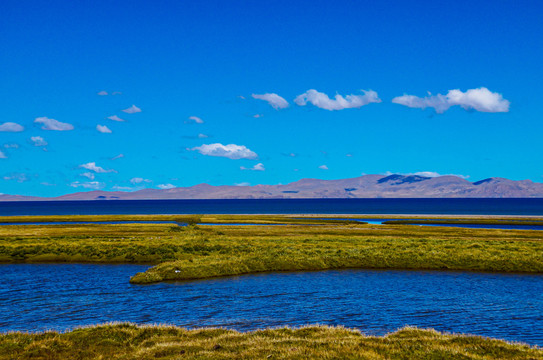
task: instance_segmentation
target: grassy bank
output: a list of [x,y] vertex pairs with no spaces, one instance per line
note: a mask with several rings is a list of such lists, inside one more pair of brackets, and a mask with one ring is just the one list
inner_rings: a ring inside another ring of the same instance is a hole
[[[171,224],[65,225],[0,226],[0,263],[80,262],[103,263],[143,263],[156,265],[144,273],[136,274],[130,281],[141,284],[169,280],[183,280],[272,271],[316,270],[349,268],[424,269],[543,273],[543,231],[424,227],[404,225],[371,225],[345,221],[330,222],[314,219],[293,219],[285,216],[231,215],[179,216],[136,216],[64,217],[61,221],[88,221],[159,220],[172,219],[183,222],[230,223],[267,223],[271,226],[236,226],[232,225],[179,227]],[[48,217],[45,221],[55,221]]]
[[242,333],[224,329],[211,329],[189,330],[175,327],[159,326],[138,326],[130,324],[117,324],[83,328],[64,333],[49,332],[36,334],[14,333],[0,335],[0,359],[181,359],[185,358],[202,359],[409,359],[543,359],[543,350],[525,345],[508,343],[503,341],[474,336],[442,334],[433,330],[424,330],[413,328],[405,328],[382,337],[363,336],[360,332],[339,327],[312,326],[295,329],[281,328]]

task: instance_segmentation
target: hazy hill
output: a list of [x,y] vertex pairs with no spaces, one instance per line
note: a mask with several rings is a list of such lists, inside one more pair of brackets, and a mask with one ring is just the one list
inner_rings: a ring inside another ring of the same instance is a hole
[[12,195],[0,195],[0,201],[49,200],[93,200],[102,199],[106,200],[121,199],[125,200],[136,199],[235,199],[288,198],[459,198],[474,197],[478,198],[493,197],[543,197],[543,184],[533,182],[529,180],[515,181],[503,178],[490,178],[474,182],[455,176],[426,177],[414,175],[404,175],[394,174],[389,176],[379,175],[366,175],[354,178],[334,180],[304,179],[284,185],[226,186],[214,186],[206,184],[201,184],[190,187],[182,187],[170,189],[146,189],[133,192],[109,191],[95,191],[74,193],[52,198],[43,198]]

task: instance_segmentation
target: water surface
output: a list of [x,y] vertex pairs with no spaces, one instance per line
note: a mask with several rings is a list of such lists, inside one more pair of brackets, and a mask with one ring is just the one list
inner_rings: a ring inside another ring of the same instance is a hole
[[490,198],[478,199],[474,198],[458,199],[412,199],[232,199],[210,200],[127,200],[65,201],[36,201],[0,202],[0,216],[21,215],[90,215],[97,214],[101,215],[114,214],[463,214],[486,215],[543,215],[543,198]]
[[343,325],[358,328],[367,334],[381,335],[407,325],[430,327],[443,331],[476,334],[543,346],[543,275],[533,275],[450,272],[352,270],[262,274],[188,282],[154,284],[145,286],[128,284],[129,277],[139,271],[144,271],[148,266],[127,265],[52,264],[0,265],[0,331],[41,331],[49,329],[64,330],[78,326],[115,321],[129,321],[141,324],[173,324],[192,328],[206,326],[222,326],[243,331],[279,326],[299,326],[309,324]]

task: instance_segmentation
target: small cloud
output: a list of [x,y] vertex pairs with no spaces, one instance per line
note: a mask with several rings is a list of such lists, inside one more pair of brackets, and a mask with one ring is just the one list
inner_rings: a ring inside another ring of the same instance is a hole
[[131,183],[134,185],[142,183],[151,183],[152,181],[153,180],[146,179],[139,177],[135,177],[130,180],[130,184]]
[[208,138],[208,135],[207,135],[200,133],[199,135],[198,133],[198,138]]
[[277,94],[273,93],[267,93],[263,94],[252,94],[252,97],[255,99],[263,100],[268,102],[275,110],[287,108],[289,104],[286,100]]
[[107,119],[114,121],[120,122],[124,122],[125,120],[120,118],[116,115],[112,115],[112,116],[107,117]]
[[105,173],[116,172],[116,171],[112,169],[106,170],[101,167],[97,166],[95,162],[91,162],[89,163],[83,164],[79,166],[79,168],[83,168],[94,172],[97,173]]
[[292,153],[281,153],[282,156],[289,157],[296,157],[299,155],[295,153],[290,152]]
[[34,146],[43,147],[41,146],[46,146],[48,145],[47,141],[46,141],[40,136],[34,136],[30,138],[30,139]]
[[260,114],[256,114],[252,116],[254,117],[252,118],[260,118],[264,116],[265,115]]
[[124,157],[124,154],[120,154],[116,156],[115,155],[112,159],[111,157],[111,160],[116,160]]
[[325,94],[313,89],[311,89],[306,92],[296,97],[294,101],[298,106],[304,106],[308,103],[310,103],[317,107],[328,110],[340,110],[350,108],[358,108],[373,103],[379,103],[381,102],[376,91],[370,90],[362,90],[363,95],[355,95],[353,94],[344,96],[337,94],[335,96],[335,100],[331,99]]
[[0,150],[0,159],[7,159],[7,157],[4,152]]
[[61,122],[57,120],[45,117],[39,117],[34,120],[34,123],[42,124],[42,125],[41,129],[45,130],[58,131],[67,131],[72,130],[74,129],[73,125],[66,123]]
[[453,106],[460,106],[466,110],[473,110],[481,112],[488,112],[492,113],[501,112],[508,112],[510,103],[508,100],[504,99],[501,94],[492,92],[484,87],[471,89],[464,92],[457,89],[451,90],[445,95],[440,94],[427,96],[422,98],[417,96],[404,94],[405,95],[393,98],[391,102],[413,108],[417,108],[424,109],[428,107],[433,108],[436,113],[443,113]]
[[102,96],[107,96],[108,94],[108,92],[103,90],[101,92],[100,90],[97,94],[97,95]]
[[353,154],[348,153],[347,155],[346,153],[346,157],[353,157]]
[[423,171],[411,173],[396,173],[388,171],[383,175],[387,176],[394,175],[399,175],[410,176],[414,175],[415,176],[427,177],[434,178],[432,177],[449,176],[454,176],[459,177],[464,179],[468,179],[470,177],[469,175],[451,174],[441,174],[436,172],[430,171]]
[[81,175],[79,176],[86,177],[91,180],[94,180],[95,178],[95,174],[90,172],[87,172],[80,174]]
[[101,133],[112,133],[112,132],[108,127],[104,125],[105,126],[101,125],[97,125],[96,127],[97,131],[99,131]]
[[111,95],[120,95],[123,93],[119,91],[115,91],[111,93],[113,94]]
[[56,186],[56,184],[54,184],[46,182],[41,182],[40,184],[44,186]]
[[169,184],[160,184],[156,186],[160,189],[171,189],[176,187],[175,185],[171,184],[167,183]]
[[204,122],[200,117],[194,116],[190,116],[188,119],[198,124],[203,124]]
[[7,149],[12,148],[17,149],[21,146],[20,145],[16,143],[12,143],[10,144],[4,144],[3,147]]
[[233,185],[238,186],[250,186],[250,183],[246,182],[242,182],[240,183],[236,183]]
[[204,144],[200,146],[188,149],[194,151],[198,151],[200,154],[208,156],[225,157],[231,159],[255,159],[259,156],[244,145],[240,145],[232,144],[224,145],[220,143],[215,143],[213,144]]
[[258,163],[251,168],[247,168],[243,166],[240,167],[241,170],[245,170],[260,171],[265,171],[264,165],[262,163]]
[[106,185],[103,183],[95,181],[87,182],[83,182],[75,181],[68,185],[75,188],[83,187],[81,188],[89,189],[98,190],[104,187]]
[[320,165],[318,168],[322,170],[328,170],[330,169],[326,166],[328,165]]
[[3,177],[4,180],[12,181],[11,180],[21,183],[25,182],[30,180],[27,175],[28,174],[22,173],[13,173]]
[[13,122],[6,122],[0,125],[0,132],[22,132],[24,129],[25,128],[21,125]]
[[132,105],[132,106],[126,109],[122,110],[124,112],[130,114],[138,113],[142,111],[141,109],[134,105]]

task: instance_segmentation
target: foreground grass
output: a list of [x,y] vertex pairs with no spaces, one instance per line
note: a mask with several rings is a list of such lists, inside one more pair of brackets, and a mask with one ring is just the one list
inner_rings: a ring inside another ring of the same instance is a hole
[[[424,269],[543,273],[543,231],[475,229],[398,225],[372,225],[343,221],[329,222],[316,219],[295,219],[285,216],[233,215],[180,216],[176,215],[152,216],[47,217],[42,221],[83,221],[170,220],[183,222],[228,223],[258,223],[270,225],[248,226],[198,226],[179,227],[171,224],[69,225],[0,226],[0,262],[10,263],[79,262],[104,263],[142,263],[156,265],[144,273],[139,273],[132,277],[131,282],[141,284],[172,280],[183,280],[273,271],[319,270],[349,268],[388,269]],[[16,220],[33,221],[26,217]]]
[[212,359],[482,359],[543,359],[543,350],[522,344],[512,344],[503,341],[474,336],[442,334],[434,330],[423,330],[415,328],[405,328],[382,337],[363,336],[359,331],[336,327],[313,326],[295,329],[285,328],[262,330],[244,333],[223,329],[208,329],[190,330],[168,326],[138,326],[131,324],[116,324],[81,328],[65,333],[48,332],[35,334],[21,333],[11,333],[0,335],[0,359],[181,359],[185,358]]

